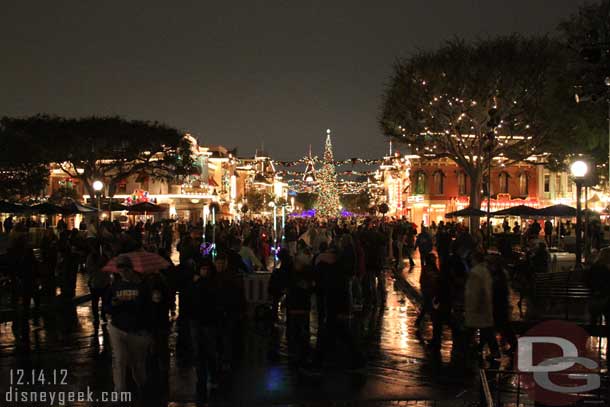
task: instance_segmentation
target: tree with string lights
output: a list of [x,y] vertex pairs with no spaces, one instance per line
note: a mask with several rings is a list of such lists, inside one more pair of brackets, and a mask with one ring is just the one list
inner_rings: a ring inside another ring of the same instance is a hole
[[322,168],[317,172],[319,191],[316,204],[317,214],[322,217],[328,218],[340,216],[340,200],[337,182],[336,172],[333,155],[332,144],[330,134],[330,130],[327,130],[327,134]]
[[[546,145],[551,138],[560,138],[571,131],[569,120],[563,120],[562,113],[573,106],[571,88],[563,74],[565,55],[560,44],[550,38],[527,38],[515,35],[470,43],[460,40],[450,41],[436,51],[423,51],[395,63],[393,76],[384,94],[380,124],[385,134],[409,146],[414,153],[425,159],[449,158],[462,168],[469,178],[470,206],[480,209],[484,177],[491,165],[509,165],[545,151]],[[472,218],[471,226],[478,225],[478,218]]]

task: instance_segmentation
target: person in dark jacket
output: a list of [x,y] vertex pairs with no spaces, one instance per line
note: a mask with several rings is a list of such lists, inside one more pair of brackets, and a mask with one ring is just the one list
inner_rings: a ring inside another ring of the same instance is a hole
[[196,369],[197,379],[196,388],[198,399],[206,401],[208,392],[207,383],[209,378],[213,386],[216,386],[218,381],[217,346],[219,335],[219,324],[222,317],[221,304],[217,272],[214,264],[209,258],[205,258],[200,261],[198,272],[193,274],[191,283],[187,289],[187,294],[191,300],[190,305],[192,309],[190,313],[190,329],[193,346],[193,358]]
[[4,228],[4,232],[9,236],[13,228],[13,216],[9,216],[9,217],[5,219],[3,224]]
[[127,255],[121,255],[116,261],[118,272],[113,274],[113,280],[109,290],[108,303],[107,308],[111,317],[111,321],[108,328],[112,350],[113,362],[113,372],[114,390],[120,392],[127,391],[127,370],[131,370],[133,379],[137,387],[137,394],[144,395],[144,391],[148,377],[146,364],[152,343],[152,295],[148,286],[140,275],[134,272],[131,260]]
[[311,264],[300,262],[296,265],[293,261],[287,249],[282,249],[279,254],[282,265],[283,272],[286,276],[286,308],[287,312],[286,333],[289,348],[294,355],[296,363],[301,366],[306,363],[309,352],[311,298],[313,286],[313,280]]
[[110,286],[111,280],[110,274],[102,270],[108,260],[106,256],[102,256],[93,243],[86,261],[86,271],[88,274],[88,284],[90,291],[92,304],[93,324],[96,331],[99,327],[99,319],[100,315],[99,310],[99,303],[102,299],[102,308],[101,312],[103,322],[106,323],[106,314],[104,298],[106,297],[108,288]]
[[[174,304],[175,291],[172,289],[171,282],[167,277],[171,271],[164,270],[159,273],[149,273],[145,275],[145,281],[151,293],[151,314],[152,318],[151,327],[152,336],[151,357],[151,395],[152,399],[159,400],[166,400],[169,393],[169,372],[170,354],[169,347],[170,323],[170,310]],[[170,269],[174,267],[169,259],[170,265]]]
[[220,325],[221,349],[220,353],[223,361],[222,368],[225,372],[230,370],[240,361],[242,348],[243,330],[243,325],[246,308],[245,293],[244,291],[243,280],[236,269],[229,267],[229,259],[227,255],[227,251],[219,247],[218,254],[215,260],[215,265],[217,273],[218,289],[218,294],[220,301],[221,327]]
[[450,250],[451,238],[443,221],[439,222],[438,230],[436,236],[436,246],[439,259],[440,266],[441,268],[445,265],[449,258]]
[[268,292],[272,308],[271,316],[274,323],[278,322],[279,316],[279,311],[280,303],[286,291],[287,283],[287,277],[286,268],[280,258],[280,266],[273,269],[268,286]]
[[350,279],[353,277],[355,269],[354,265],[355,260],[350,258],[342,251],[337,258],[335,251],[331,244],[327,256],[320,255],[317,260],[322,282],[326,292],[325,298],[327,315],[322,333],[319,351],[318,362],[326,361],[330,354],[334,352],[339,343],[347,348],[349,368],[359,368],[364,365],[364,358],[351,331],[353,313],[351,307]]
[[32,249],[28,247],[28,238],[27,233],[19,233],[11,239],[10,246],[7,252],[7,260],[11,274],[12,288],[12,304],[15,311],[12,327],[17,346],[26,345],[29,341],[29,318],[31,301],[35,290],[36,268],[36,263]]
[[383,269],[385,259],[384,254],[387,253],[385,244],[386,244],[384,235],[371,224],[368,230],[364,232],[362,238],[363,244],[366,248],[365,253],[366,272],[364,284],[364,297],[366,305],[373,306],[378,305],[383,299],[378,295],[382,292],[385,296],[385,281]]
[[40,276],[43,278],[43,285],[42,294],[47,296],[54,297],[56,294],[56,287],[55,274],[58,256],[57,247],[58,241],[57,237],[52,229],[46,229],[41,242],[41,250],[42,260],[41,269],[43,270],[44,276]]
[[421,264],[422,270],[426,264],[427,254],[431,252],[433,248],[433,243],[432,238],[427,228],[423,227],[420,233],[417,237],[415,245],[419,250]]
[[544,228],[545,240],[547,244],[548,248],[552,246],[552,239],[553,225],[551,221],[547,219],[544,224]]
[[510,345],[509,353],[513,353],[517,348],[517,340],[516,335],[512,327],[510,315],[511,313],[511,307],[509,301],[509,292],[508,279],[502,265],[502,259],[499,257],[489,257],[488,262],[489,268],[492,278],[493,304],[493,312],[494,324],[496,331],[502,335],[502,340]]
[[71,301],[75,294],[77,273],[78,270],[79,260],[73,247],[70,237],[70,234],[66,229],[60,233],[58,245],[58,265],[60,273],[61,287],[61,295],[64,301]]
[[421,330],[421,325],[425,316],[429,314],[434,322],[435,314],[438,308],[439,284],[440,275],[439,270],[436,264],[436,256],[432,253],[427,253],[425,260],[425,266],[421,269],[420,282],[423,304],[419,314],[415,322],[415,325],[418,332]]

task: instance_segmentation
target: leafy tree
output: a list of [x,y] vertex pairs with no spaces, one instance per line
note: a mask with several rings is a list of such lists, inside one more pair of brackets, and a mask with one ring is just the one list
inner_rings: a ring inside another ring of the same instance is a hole
[[250,212],[259,213],[267,209],[266,206],[269,202],[273,200],[273,195],[269,193],[264,191],[260,191],[253,189],[247,192],[246,196],[247,202],[247,206]]
[[367,213],[370,205],[370,198],[369,194],[365,191],[355,194],[343,194],[341,197],[341,204],[347,211],[355,213]]
[[6,117],[1,120],[2,125],[14,140],[29,140],[40,146],[41,162],[58,164],[63,172],[73,178],[80,180],[91,197],[95,196],[92,184],[95,179],[103,179],[108,185],[108,196],[113,196],[119,183],[126,178],[134,174],[150,176],[159,179],[169,180],[181,175],[188,174],[191,164],[190,143],[178,130],[155,122],[137,121],[130,121],[117,117],[93,117],[74,119],[39,115],[23,119]]
[[36,198],[42,195],[48,183],[49,172],[49,168],[45,163],[41,161],[40,146],[27,137],[20,140],[10,137],[10,133],[4,127],[0,125],[0,199],[13,200],[26,200]]
[[74,188],[66,186],[62,186],[57,189],[50,195],[48,200],[52,203],[62,206],[67,203],[73,200],[78,202],[79,198],[77,192]]
[[295,201],[300,204],[303,208],[305,210],[309,210],[313,209],[317,198],[317,194],[308,192],[301,192],[296,195],[296,197]]
[[[399,60],[394,67],[394,73],[384,95],[380,124],[385,134],[410,146],[412,151],[425,159],[450,158],[466,172],[470,182],[470,206],[480,208],[482,183],[487,167],[487,156],[495,157],[495,165],[500,161],[506,164],[525,159],[533,154],[544,152],[549,139],[564,135],[571,130],[568,124],[556,119],[573,98],[563,76],[565,56],[559,43],[548,38],[526,38],[514,35],[469,43],[454,39],[435,51],[422,51],[406,59]],[[471,219],[472,225],[478,224],[478,219]]]
[[590,96],[598,96],[595,101],[604,102],[607,89],[605,79],[610,76],[610,0],[604,0],[596,3],[590,3],[582,5],[577,12],[560,23],[559,28],[562,41],[570,52],[571,62],[569,68],[577,72],[579,83],[574,85],[581,85]]
[[[559,27],[560,39],[568,53],[569,63],[565,66],[571,78],[575,93],[586,102],[578,104],[579,114],[571,119],[579,131],[563,144],[568,148],[559,151],[556,161],[562,163],[566,155],[575,152],[589,154],[597,164],[607,163],[608,157],[608,126],[607,122],[608,110],[607,102],[610,102],[610,84],[606,84],[606,78],[610,78],[610,0],[604,0],[599,2],[582,5],[577,12],[560,23]],[[607,167],[603,173],[607,176]]]

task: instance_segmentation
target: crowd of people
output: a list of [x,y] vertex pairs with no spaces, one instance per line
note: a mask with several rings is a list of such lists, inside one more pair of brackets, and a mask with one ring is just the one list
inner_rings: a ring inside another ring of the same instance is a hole
[[[221,220],[214,225],[190,224],[166,220],[158,222],[139,222],[125,229],[117,222],[84,222],[79,229],[56,228],[46,230],[37,251],[31,249],[26,224],[20,221],[10,226],[10,247],[4,259],[5,268],[11,272],[12,301],[16,309],[13,330],[18,343],[27,345],[30,302],[40,303],[40,297],[60,292],[60,298],[69,303],[74,296],[77,272],[86,272],[90,290],[94,327],[108,330],[113,359],[113,378],[116,391],[125,391],[132,379],[139,394],[167,393],[167,375],[169,367],[169,335],[174,319],[177,327],[177,354],[193,362],[197,376],[197,394],[204,398],[242,358],[244,333],[247,328],[249,311],[244,294],[242,275],[263,270],[271,272],[268,288],[270,305],[254,312],[260,318],[268,318],[270,327],[276,327],[281,317],[285,316],[286,338],[292,364],[304,372],[316,374],[330,362],[351,369],[363,368],[366,362],[363,339],[357,328],[360,316],[372,310],[383,308],[386,300],[386,280],[392,273],[415,268],[414,252],[418,251],[421,264],[420,285],[423,303],[415,324],[417,335],[424,341],[426,318],[431,320],[432,336],[426,343],[433,352],[440,350],[445,325],[451,329],[453,355],[459,358],[465,355],[482,358],[484,346],[489,347],[488,359],[496,359],[515,350],[516,338],[510,324],[509,279],[504,266],[506,257],[513,255],[510,243],[496,256],[484,255],[482,234],[470,234],[464,225],[452,222],[418,226],[405,220],[349,218],[329,221],[296,218],[288,221],[283,231],[274,231],[271,222],[259,220],[236,222]],[[131,255],[141,251],[153,252],[165,260],[167,266],[157,272],[141,273]],[[523,266],[536,272],[548,267],[548,252],[543,241],[536,241],[534,248],[525,258]],[[175,265],[170,258],[174,247],[179,255]],[[501,333],[502,347],[497,342],[497,333]],[[337,361],[337,350],[346,354]],[[277,357],[277,349],[271,349],[270,356]],[[108,270],[112,258],[113,269]]]

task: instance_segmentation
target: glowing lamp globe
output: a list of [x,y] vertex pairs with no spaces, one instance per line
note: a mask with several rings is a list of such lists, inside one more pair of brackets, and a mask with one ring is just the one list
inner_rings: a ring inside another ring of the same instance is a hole
[[586,165],[588,164],[583,161],[579,160],[572,163],[570,168],[571,172],[572,175],[576,178],[582,178],[586,175],[588,171],[588,166]]
[[92,186],[94,190],[98,192],[102,190],[104,186],[103,182],[98,180],[97,180],[93,182]]

